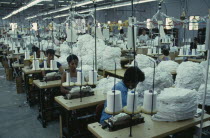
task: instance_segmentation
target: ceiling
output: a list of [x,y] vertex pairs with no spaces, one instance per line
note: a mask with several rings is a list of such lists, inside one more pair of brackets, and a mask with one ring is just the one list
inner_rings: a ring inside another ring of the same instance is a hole
[[[10,20],[15,20],[18,18],[22,20],[22,18],[25,19],[26,17],[33,16],[40,13],[46,12],[60,8],[71,5],[70,4],[71,0],[50,0],[52,1],[41,2],[38,4],[23,11],[7,19]],[[32,1],[30,0],[0,0],[0,19],[6,16],[15,10],[16,10],[21,7],[30,2]],[[116,2],[114,3],[118,3],[120,1],[129,1],[127,0],[103,0],[103,1],[96,3],[99,5],[110,4]],[[93,4],[90,4],[85,6],[79,7],[77,7],[77,10],[84,9],[88,9],[89,7],[93,7]],[[50,15],[46,15],[49,16],[55,16],[53,15],[66,13],[69,11],[65,11]],[[88,0],[73,0],[76,2],[81,2],[86,1]]]

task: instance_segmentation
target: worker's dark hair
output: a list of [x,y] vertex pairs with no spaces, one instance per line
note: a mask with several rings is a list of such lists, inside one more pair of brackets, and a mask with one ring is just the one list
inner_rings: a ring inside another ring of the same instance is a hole
[[129,67],[124,74],[123,81],[125,83],[129,82],[136,83],[141,82],[145,80],[145,76],[143,72],[137,67],[136,66],[134,67]]
[[50,54],[51,55],[55,55],[55,51],[53,49],[49,49],[46,51],[46,55]]
[[122,29],[120,29],[120,34],[124,34],[124,30]]
[[194,41],[198,41],[198,38],[196,37],[194,37]]
[[169,50],[165,49],[163,50],[162,51],[163,55],[168,56],[169,56]]
[[36,52],[36,54],[39,50],[39,48],[35,46],[33,46],[32,49],[32,53]]
[[77,56],[73,54],[69,55],[67,58],[67,62],[69,63],[73,60],[77,60],[78,61],[79,60]]

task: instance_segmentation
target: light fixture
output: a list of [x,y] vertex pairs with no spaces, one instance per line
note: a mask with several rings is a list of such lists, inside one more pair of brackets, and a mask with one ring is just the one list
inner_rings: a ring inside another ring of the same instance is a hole
[[106,23],[111,24],[111,22],[109,21]]
[[45,1],[52,1],[50,0],[36,0],[29,2],[29,3],[24,6],[23,6],[18,9],[14,11],[8,15],[2,18],[4,20],[18,13],[31,7],[38,4],[39,3]]
[[[49,11],[44,13],[37,14],[36,17],[40,16],[47,15],[55,13],[64,11],[68,10],[72,8],[79,7],[93,3],[93,2],[89,0],[85,0],[85,1],[80,2],[72,6],[70,6],[72,5],[68,6],[54,10]],[[30,17],[27,17],[26,20],[31,19],[33,18],[31,17],[35,18],[34,16],[30,16]],[[96,0],[96,2],[99,2],[104,0]]]
[[[115,4],[117,5],[107,6],[97,7],[96,9],[97,11],[102,10],[115,8],[127,6],[131,5],[131,2],[122,2],[124,3]],[[156,0],[141,0],[133,3],[134,5],[137,4],[150,2],[154,1],[158,1]],[[84,13],[89,12],[94,10],[94,8],[90,8],[92,9],[83,10],[78,13]]]

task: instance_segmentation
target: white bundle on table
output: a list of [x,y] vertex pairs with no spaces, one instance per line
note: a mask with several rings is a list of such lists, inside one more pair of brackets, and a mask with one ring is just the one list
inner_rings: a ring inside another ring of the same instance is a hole
[[178,63],[170,60],[171,61],[162,61],[159,63],[157,68],[161,70],[164,70],[169,72],[170,73],[176,72],[177,69],[179,65]]
[[[104,78],[98,81],[98,84],[96,88],[95,89],[95,90],[103,92],[105,95],[108,91],[112,90],[112,89],[114,85],[114,77],[110,77],[108,78]],[[120,80],[116,78],[116,85]]]
[[[136,58],[135,56],[136,60],[135,58],[136,63],[136,67],[137,66],[141,69],[148,68],[149,67],[154,68],[154,61],[156,66],[156,63],[154,59],[148,56],[141,54],[137,54]],[[132,61],[131,65],[134,65],[134,61]]]
[[[206,85],[202,84],[199,89],[198,92],[198,104],[203,104],[203,96],[205,92],[205,86]],[[207,85],[207,89],[206,100],[205,105],[210,106],[210,84]]]
[[[172,86],[173,84],[173,82],[172,75],[168,72],[164,70],[162,70],[156,69],[155,72],[155,91],[159,92],[165,88],[168,88]],[[143,71],[145,75],[145,79],[144,81],[139,83],[137,86],[137,91],[140,92],[140,96],[142,94],[143,96],[143,92],[146,90],[152,90],[153,86],[153,78],[154,68],[146,68],[141,71]]]
[[184,120],[192,118],[194,118],[194,116],[197,110],[197,100],[196,91],[194,90],[178,88],[165,88],[157,98],[157,110],[158,110],[157,114],[153,115],[152,119],[154,120],[161,121],[175,121]]
[[188,61],[189,62],[185,62],[181,63],[177,69],[177,74],[175,82],[175,86],[178,88],[194,89],[198,90],[198,89],[203,82],[204,84],[204,80],[203,67],[197,63],[192,62]]

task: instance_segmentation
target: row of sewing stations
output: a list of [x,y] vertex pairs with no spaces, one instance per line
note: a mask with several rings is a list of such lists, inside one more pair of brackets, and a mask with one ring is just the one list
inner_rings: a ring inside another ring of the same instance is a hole
[[[21,83],[19,87],[17,85],[17,93],[24,85],[24,90],[26,94],[27,100],[26,98],[27,103],[31,106],[38,103],[38,113],[37,118],[41,123],[42,127],[47,127],[48,123],[53,117],[52,113],[55,109],[59,110],[60,137],[66,136],[67,137],[85,135],[82,130],[88,131],[87,130],[97,137],[127,137],[130,132],[130,128],[128,122],[127,126],[121,129],[117,129],[114,131],[110,131],[108,128],[104,129],[99,122],[101,113],[97,113],[97,109],[102,105],[103,105],[106,99],[106,95],[99,91],[92,91],[85,95],[81,95],[81,90],[82,86],[87,86],[96,87],[97,83],[93,78],[93,83],[89,82],[79,83],[75,83],[69,84],[72,82],[61,83],[60,79],[53,80],[41,79],[41,74],[43,69],[37,68],[36,69],[35,60],[31,59],[27,53],[14,53],[9,50],[8,45],[1,43],[1,51],[2,53],[1,60],[6,72],[8,73],[8,80],[12,80],[12,75],[10,75],[11,69],[16,73],[12,74],[16,77],[16,81]],[[133,126],[132,137],[165,137],[172,134],[182,131],[199,124],[200,122],[200,118],[196,117],[192,119],[185,120],[177,122],[161,122],[155,121],[151,119],[151,115],[146,113],[141,113],[141,120],[143,116],[143,120],[139,121],[140,122]],[[122,69],[112,70],[98,70],[99,77],[97,79],[101,78],[111,76],[122,79],[127,68],[131,66],[131,62],[133,59],[133,53],[129,57],[127,56],[121,57]],[[68,87],[71,86],[80,86],[80,94],[72,98],[68,95],[59,95],[58,97],[56,92],[60,91],[60,86]],[[153,58],[156,59],[162,54],[160,53],[154,53],[152,54],[150,50],[144,48],[138,47],[135,54],[144,54]],[[203,59],[196,59],[188,58],[188,61],[199,62],[205,61]],[[174,56],[173,60],[180,56],[178,52],[169,53]],[[204,121],[208,121],[210,119],[210,115],[204,114]],[[176,71],[170,73],[174,76],[174,81],[176,76]],[[122,53],[130,53],[130,51],[122,50]],[[21,58],[25,58],[21,64],[20,60]],[[23,78],[24,82],[23,85],[21,78]],[[176,62],[180,63],[180,60]],[[111,126],[108,127],[112,128]]]

